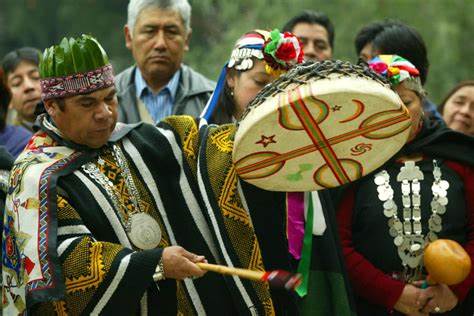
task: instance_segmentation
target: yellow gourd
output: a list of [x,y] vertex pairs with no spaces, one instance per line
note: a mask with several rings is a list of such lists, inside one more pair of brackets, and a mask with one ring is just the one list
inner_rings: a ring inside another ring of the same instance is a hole
[[424,252],[424,264],[429,276],[429,283],[439,283],[449,285],[453,285],[461,283],[469,274],[471,270],[471,261],[470,257],[461,245],[453,240],[443,239],[438,239],[427,246]]

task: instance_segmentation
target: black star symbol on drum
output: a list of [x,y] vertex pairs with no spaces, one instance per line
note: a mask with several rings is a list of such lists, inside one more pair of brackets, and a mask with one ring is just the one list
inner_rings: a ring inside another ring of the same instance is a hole
[[265,149],[269,144],[273,143],[276,143],[275,139],[275,135],[273,135],[268,137],[264,135],[261,135],[261,139],[254,144],[261,144]]
[[340,111],[342,107],[343,106],[336,105],[331,108],[333,112]]

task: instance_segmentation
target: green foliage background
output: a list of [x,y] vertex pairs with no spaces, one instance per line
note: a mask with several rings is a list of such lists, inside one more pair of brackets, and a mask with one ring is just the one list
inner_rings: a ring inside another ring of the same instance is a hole
[[[460,80],[474,79],[474,42],[473,38],[474,22],[474,0],[295,0],[291,1],[273,0],[190,0],[193,9],[191,50],[185,57],[186,62],[212,79],[216,79],[221,68],[227,59],[235,40],[246,31],[256,28],[267,28],[282,27],[288,18],[305,9],[319,10],[328,14],[336,27],[335,50],[334,58],[356,61],[353,40],[358,30],[363,26],[373,21],[385,18],[396,18],[416,28],[423,36],[427,45],[431,64],[427,85],[427,90],[431,99],[438,104],[451,87]],[[0,56],[20,46],[33,46],[43,49],[58,41],[64,36],[77,36],[83,33],[90,33],[97,37],[107,50],[117,72],[123,69],[133,62],[130,54],[124,45],[123,26],[126,22],[126,12],[127,0],[0,0]]]

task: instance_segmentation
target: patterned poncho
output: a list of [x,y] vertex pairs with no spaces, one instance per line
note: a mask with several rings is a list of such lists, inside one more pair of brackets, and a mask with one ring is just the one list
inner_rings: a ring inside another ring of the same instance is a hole
[[[270,289],[265,284],[209,273],[200,279],[179,281],[169,280],[154,282],[152,277],[164,246],[179,245],[195,253],[205,255],[209,262],[257,270],[292,269],[286,237],[286,216],[285,197],[283,193],[265,191],[239,181],[231,160],[235,125],[199,127],[192,117],[170,117],[157,127],[145,124],[117,127],[108,144],[99,150],[92,150],[67,143],[50,129],[36,134],[13,167],[4,221],[3,262],[3,313],[7,315],[28,311],[41,314],[174,314],[220,314],[225,310],[227,314],[251,315],[298,314],[297,300],[292,293]],[[126,157],[134,181],[138,189],[141,208],[159,223],[163,235],[158,248],[140,251],[132,245],[108,193],[82,170],[81,166],[89,162],[98,163],[98,155],[104,162],[99,167],[121,194],[120,200],[128,209],[133,207],[120,169],[111,157],[112,144],[119,145]],[[321,314],[332,309],[351,313],[337,252],[330,234],[330,242],[323,248],[326,253],[313,262],[315,270],[321,270],[320,260],[330,263],[333,271],[315,271],[309,294],[312,298],[304,306]]]

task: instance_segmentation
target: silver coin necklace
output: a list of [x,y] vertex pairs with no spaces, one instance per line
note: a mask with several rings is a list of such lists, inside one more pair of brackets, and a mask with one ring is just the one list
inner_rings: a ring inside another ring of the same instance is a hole
[[431,208],[431,214],[428,220],[428,231],[426,235],[422,235],[421,212],[421,197],[420,192],[421,186],[421,182],[424,178],[423,172],[416,166],[414,161],[405,161],[397,177],[397,182],[401,182],[402,201],[403,209],[402,213],[403,217],[403,223],[399,217],[397,204],[394,201],[394,192],[390,184],[390,176],[385,169],[375,175],[374,181],[377,186],[378,197],[383,203],[383,213],[388,219],[389,234],[394,238],[393,242],[397,248],[404,270],[403,274],[406,281],[410,281],[416,279],[421,272],[423,250],[428,243],[437,239],[437,235],[442,229],[442,219],[440,215],[444,214],[448,203],[447,192],[449,184],[446,180],[442,180],[442,174],[440,169],[436,160],[433,160],[433,171],[434,181],[431,187],[433,197],[430,204]]
[[[135,184],[126,159],[120,147],[116,143],[112,147],[112,155],[115,161],[123,173],[124,184],[129,193],[130,199],[133,205],[133,210],[129,211],[120,199],[120,194],[117,189],[109,179],[100,170],[95,163],[91,162],[82,166],[82,169],[106,191],[124,226],[128,236],[133,245],[143,250],[156,248],[161,241],[162,235],[161,229],[158,223],[152,216],[147,213],[142,211],[138,201],[140,197],[139,192]],[[101,166],[106,162],[99,155],[98,162]]]

